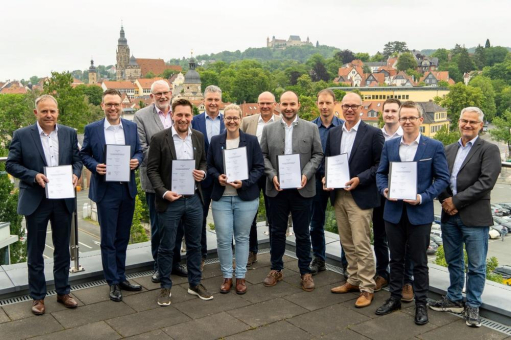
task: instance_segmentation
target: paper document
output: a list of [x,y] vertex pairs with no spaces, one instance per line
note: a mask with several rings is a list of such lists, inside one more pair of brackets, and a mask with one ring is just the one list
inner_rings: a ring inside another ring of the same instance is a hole
[[223,149],[224,168],[225,174],[227,177],[227,182],[231,183],[237,180],[247,180],[249,177],[248,173],[249,173],[248,169],[247,152],[246,147],[240,147],[233,149]]
[[417,162],[390,162],[389,181],[389,198],[396,199],[406,199],[415,200],[417,197]]
[[75,191],[73,185],[73,174],[71,165],[63,165],[65,166],[44,167],[44,175],[48,178],[49,182],[45,184],[46,198],[51,199],[56,199],[75,198]]
[[325,170],[326,184],[326,188],[346,188],[346,183],[351,180],[349,171],[348,154],[344,153],[336,156],[325,157]]
[[301,187],[302,174],[301,173],[300,154],[291,154],[289,155],[278,155],[278,178],[281,189],[288,189],[297,188]]
[[193,171],[195,168],[195,160],[191,159],[192,160],[186,159],[188,160],[172,160],[172,186],[171,190],[176,193],[182,195],[193,195],[195,192],[195,181],[193,175]]
[[131,147],[130,145],[119,145],[107,144],[105,153],[106,155],[106,175],[105,180],[115,182],[129,182],[131,173],[130,169]]

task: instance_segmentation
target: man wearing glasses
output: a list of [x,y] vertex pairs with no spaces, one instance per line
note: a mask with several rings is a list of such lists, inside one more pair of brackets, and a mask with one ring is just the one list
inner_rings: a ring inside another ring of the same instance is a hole
[[342,100],[342,108],[345,121],[343,125],[331,129],[328,136],[325,153],[325,157],[347,154],[351,180],[346,183],[346,187],[342,189],[324,188],[331,191],[330,198],[335,211],[340,240],[345,252],[348,263],[347,271],[349,276],[345,284],[331,289],[333,294],[342,294],[354,291],[361,293],[354,305],[358,308],[369,306],[373,300],[375,285],[375,262],[371,245],[370,230],[373,208],[380,204],[380,199],[376,186],[375,177],[379,162],[384,139],[383,135],[380,129],[368,125],[361,120],[360,109],[362,101],[359,95],[355,93],[347,93]]
[[[146,200],[149,210],[151,229],[151,250],[154,261],[154,273],[151,279],[155,284],[160,282],[157,257],[160,238],[158,230],[157,215],[155,205],[155,194],[154,189],[147,175],[147,164],[150,142],[153,135],[172,126],[172,112],[170,103],[172,95],[169,84],[166,80],[157,80],[151,86],[151,97],[154,103],[134,113],[134,121],[136,124],[141,146],[144,153],[144,160],[140,167],[140,181],[142,189],[145,192]],[[183,237],[183,227],[180,223],[176,237],[176,245],[174,251],[172,273],[183,277],[187,277],[187,270],[185,266],[180,265],[181,256],[180,255],[181,241]]]
[[465,247],[468,256],[468,277],[466,291],[466,324],[471,327],[480,327],[479,308],[482,302],[481,297],[484,289],[486,276],[486,259],[488,248],[488,234],[489,226],[493,224],[490,203],[490,196],[501,169],[500,153],[497,146],[482,139],[478,135],[483,127],[484,113],[478,107],[467,107],[462,110],[459,121],[460,140],[446,147],[446,155],[450,173],[450,185],[439,195],[439,199],[442,203],[442,212],[441,225],[444,250],[450,276],[450,285],[447,291],[447,295],[440,300],[430,304],[430,308],[437,311],[447,311],[460,313],[464,311],[462,291],[465,281],[463,248]]
[[[428,317],[426,305],[429,286],[429,276],[426,251],[429,245],[431,226],[434,218],[433,205],[433,199],[441,193],[447,186],[449,182],[448,168],[442,143],[421,135],[420,129],[423,119],[423,110],[421,106],[414,102],[409,101],[402,104],[399,110],[399,121],[403,131],[403,136],[386,142],[384,146],[376,178],[379,192],[387,199],[384,210],[384,217],[390,252],[390,287],[391,296],[385,303],[376,310],[375,315],[385,315],[401,308],[402,291],[405,268],[405,254],[410,256],[413,262],[414,290],[416,307],[415,314],[415,324],[424,325],[428,323]],[[397,200],[389,198],[389,170],[391,162],[413,162],[417,162],[417,192],[416,199]],[[406,254],[407,245],[411,251]]]

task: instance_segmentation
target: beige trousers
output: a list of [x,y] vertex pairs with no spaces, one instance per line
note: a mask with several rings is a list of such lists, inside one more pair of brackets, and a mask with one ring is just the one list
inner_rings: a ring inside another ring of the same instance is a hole
[[361,291],[372,293],[374,292],[375,284],[374,278],[376,270],[374,257],[370,242],[370,225],[372,218],[372,213],[373,209],[360,209],[354,200],[350,192],[342,189],[337,191],[334,207],[340,240],[345,252],[348,263],[348,282],[353,285],[359,286]]

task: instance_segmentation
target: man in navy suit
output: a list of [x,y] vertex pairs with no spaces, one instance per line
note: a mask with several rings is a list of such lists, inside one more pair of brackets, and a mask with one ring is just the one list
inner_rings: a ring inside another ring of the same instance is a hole
[[[194,117],[192,123],[192,129],[199,130],[204,136],[205,150],[206,156],[208,151],[209,145],[212,137],[220,134],[225,131],[223,116],[220,112],[220,107],[222,104],[222,91],[218,86],[210,85],[204,90],[204,98],[205,112],[202,113]],[[207,218],[211,201],[211,196],[213,188],[213,184],[212,177],[207,176],[205,180],[201,182],[203,201],[203,215],[201,243],[202,251],[201,250],[202,256],[201,271],[202,270],[207,256],[207,247],[206,230]]]
[[[449,172],[443,145],[439,142],[421,135],[420,126],[423,120],[423,110],[419,104],[409,101],[402,104],[399,110],[399,121],[403,130],[403,137],[387,141],[384,146],[379,167],[377,173],[377,184],[379,192],[387,199],[384,211],[384,217],[390,252],[390,287],[391,297],[375,311],[376,315],[385,315],[401,308],[401,302],[405,264],[405,255],[408,244],[410,250],[408,254],[413,262],[413,274],[414,278],[413,287],[416,303],[415,322],[418,326],[429,323],[426,305],[429,286],[429,276],[426,251],[429,245],[431,226],[434,219],[433,200],[449,185]],[[390,162],[411,162],[417,162],[417,194],[415,200],[400,200],[390,199],[388,195]]]
[[344,249],[348,263],[347,271],[349,276],[345,284],[331,289],[331,293],[340,294],[347,293],[351,291],[359,291],[360,295],[354,305],[358,308],[369,306],[373,300],[375,285],[375,263],[370,241],[370,230],[373,208],[379,206],[380,202],[375,179],[384,140],[381,130],[366,124],[361,120],[360,111],[363,102],[357,93],[347,93],[342,100],[342,108],[345,121],[343,125],[332,128],[328,135],[325,153],[327,157],[347,153],[349,167],[350,181],[345,183],[346,187],[331,192],[331,200],[335,210],[341,244]]
[[[134,170],[142,163],[143,153],[138,137],[136,124],[120,118],[121,112],[121,95],[116,89],[108,89],[103,94],[103,99],[101,105],[105,114],[105,119],[89,124],[85,128],[83,147],[79,152],[84,164],[92,173],[89,198],[97,203],[98,217],[101,230],[101,250],[103,269],[106,281],[110,286],[110,300],[117,302],[122,301],[121,289],[129,291],[139,291],[141,287],[127,281],[125,274],[125,267],[126,253],[135,205],[135,197],[137,193]],[[130,182],[105,182],[105,175],[107,170],[105,150],[106,144],[125,145],[131,145],[130,176]]]
[[44,299],[47,293],[43,258],[48,222],[51,222],[54,256],[53,274],[57,295],[57,301],[64,304],[68,308],[77,308],[77,303],[70,295],[70,286],[68,282],[70,259],[69,246],[72,215],[75,208],[75,198],[65,199],[46,199],[45,188],[49,180],[44,174],[44,167],[71,165],[73,173],[72,180],[75,187],[81,174],[82,164],[78,152],[77,136],[74,129],[57,123],[59,113],[56,99],[50,95],[44,95],[36,99],[34,112],[37,120],[36,124],[15,131],[9,149],[9,153],[6,165],[7,172],[13,176],[20,179],[19,188],[18,214],[25,215],[27,232],[28,272],[28,279],[30,295],[33,299],[32,312],[36,315],[41,315],[45,313]]

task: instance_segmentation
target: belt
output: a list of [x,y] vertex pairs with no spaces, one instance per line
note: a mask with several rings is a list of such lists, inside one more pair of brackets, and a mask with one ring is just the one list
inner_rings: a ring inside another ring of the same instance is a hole
[[182,198],[189,199],[194,197],[197,193],[197,189],[196,189],[193,195],[182,195]]

